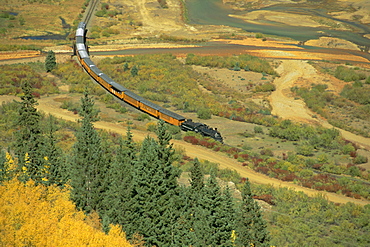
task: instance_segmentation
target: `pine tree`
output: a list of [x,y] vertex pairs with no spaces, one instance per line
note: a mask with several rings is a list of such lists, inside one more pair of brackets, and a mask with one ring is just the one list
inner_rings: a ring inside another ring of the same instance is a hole
[[159,124],[158,135],[158,142],[152,138],[148,137],[143,141],[139,156],[135,166],[133,180],[133,195],[130,206],[131,213],[126,221],[129,224],[123,227],[130,237],[136,232],[143,235],[146,245],[150,246],[154,245],[159,246],[173,246],[175,237],[175,230],[181,207],[180,200],[180,189],[178,185],[177,180],[180,174],[178,169],[172,166],[173,154],[172,145],[169,145],[170,136],[166,132],[164,125]]
[[217,182],[215,175],[212,173],[206,184],[205,191],[204,195],[200,204],[203,212],[200,212],[200,221],[198,222],[198,226],[202,230],[198,233],[202,233],[199,237],[203,234],[204,240],[204,244],[214,246],[232,246],[231,237],[232,232],[233,228],[233,221],[234,215],[229,211],[232,209],[225,209],[231,205],[232,205],[231,200],[230,194],[224,195],[222,194],[221,189]]
[[236,238],[235,242],[237,246],[243,246],[247,247],[252,246],[269,246],[269,242],[270,238],[269,234],[266,228],[266,221],[262,218],[262,214],[259,206],[252,197],[250,186],[248,179],[247,179],[243,187],[242,192],[242,203],[238,212],[239,212],[236,223]]
[[216,213],[216,219],[215,224],[217,229],[214,236],[216,241],[219,244],[216,246],[233,246],[232,237],[233,231],[235,228],[236,213],[234,209],[235,207],[232,197],[230,189],[227,185],[223,192],[222,197],[222,202]]
[[108,220],[109,224],[119,224],[123,225],[125,222],[126,216],[128,213],[129,206],[128,204],[132,195],[132,185],[134,164],[136,159],[136,146],[133,140],[131,131],[131,127],[129,125],[127,132],[126,140],[120,139],[120,145],[116,153],[116,159],[113,163],[109,170],[107,178],[108,182],[108,189],[104,198],[104,216],[110,220]]
[[49,114],[48,121],[48,132],[45,138],[45,155],[48,168],[47,181],[45,181],[45,185],[54,184],[59,186],[63,186],[67,180],[67,170],[65,166],[66,162],[63,155],[62,150],[56,146],[55,130],[56,122],[56,118]]
[[226,188],[223,194],[214,174],[212,173],[206,184],[203,184],[203,176],[199,167],[199,162],[196,161],[191,171],[191,175],[192,179],[190,188],[188,190],[188,198],[191,198],[185,213],[183,213],[181,219],[183,228],[181,228],[182,238],[178,240],[178,245],[185,246],[234,246],[232,240],[232,235],[234,227],[235,215],[234,206],[229,188]]
[[0,184],[1,186],[2,182],[7,180],[8,179],[8,175],[7,168],[8,168],[6,164],[6,154],[4,150],[0,147]]
[[124,73],[125,72],[129,70],[129,66],[127,62],[125,62],[123,66]]
[[21,180],[26,181],[32,179],[37,182],[42,182],[45,177],[45,167],[46,163],[44,157],[44,138],[40,127],[41,115],[37,112],[36,105],[38,104],[32,93],[32,87],[27,80],[22,86],[23,94],[19,103],[19,115],[17,119],[17,123],[20,129],[15,134],[16,140],[14,148],[16,156],[18,157],[18,172],[22,171],[20,178]]
[[139,68],[138,70],[138,68],[135,64],[131,69],[131,74],[133,77],[138,75]]
[[51,72],[56,66],[56,60],[55,53],[51,50],[50,50],[47,55],[46,58],[45,62],[45,66],[46,72]]
[[178,246],[196,246],[197,236],[194,230],[196,224],[196,220],[198,215],[196,212],[201,209],[198,206],[200,198],[202,198],[204,186],[204,177],[199,160],[196,158],[193,163],[193,166],[190,171],[190,186],[186,188],[183,188],[183,207],[179,218],[177,223],[175,245]]
[[81,99],[81,110],[80,114],[82,117],[80,129],[77,130],[76,135],[77,142],[73,145],[71,165],[70,169],[71,173],[70,178],[72,187],[72,191],[71,195],[77,206],[87,212],[98,209],[102,201],[102,196],[105,189],[104,176],[107,171],[107,166],[103,151],[100,137],[97,131],[95,130],[92,122],[97,119],[96,110],[94,110],[94,101],[88,94],[87,90],[85,90],[84,95]]
[[195,196],[199,195],[204,187],[204,174],[203,174],[199,160],[196,158],[195,157],[193,166],[190,171],[190,183],[191,187],[190,188],[193,193],[191,193]]

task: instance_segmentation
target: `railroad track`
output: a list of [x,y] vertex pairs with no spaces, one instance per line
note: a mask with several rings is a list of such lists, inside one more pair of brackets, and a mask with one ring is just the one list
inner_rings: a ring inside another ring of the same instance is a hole
[[85,18],[84,16],[83,21],[87,24],[85,25],[89,25],[95,12],[99,2],[101,2],[98,0],[92,0],[90,1],[85,13]]

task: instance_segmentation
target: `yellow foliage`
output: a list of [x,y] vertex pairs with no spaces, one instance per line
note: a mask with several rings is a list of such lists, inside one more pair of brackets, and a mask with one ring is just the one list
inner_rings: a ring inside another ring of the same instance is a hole
[[13,178],[11,177],[16,176],[16,172],[17,166],[16,168],[16,163],[10,154],[11,153],[6,152],[6,161],[5,166],[7,170],[7,173],[9,177],[7,178]]
[[106,234],[100,230],[93,228],[84,221],[86,217],[83,212],[77,211],[74,205],[69,199],[69,193],[68,189],[61,189],[55,186],[36,185],[32,180],[24,184],[15,179],[6,182],[0,188],[0,246],[51,246],[55,247],[62,246],[124,246],[131,246],[125,238],[125,234],[119,226],[111,226],[110,234]]

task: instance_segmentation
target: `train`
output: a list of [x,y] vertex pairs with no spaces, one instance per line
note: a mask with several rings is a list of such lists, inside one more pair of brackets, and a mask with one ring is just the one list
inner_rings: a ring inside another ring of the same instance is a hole
[[164,108],[134,93],[120,84],[116,82],[97,67],[90,58],[88,48],[86,44],[87,30],[85,22],[80,22],[77,27],[74,48],[74,53],[77,57],[79,62],[84,69],[90,76],[92,78],[106,90],[121,100],[139,110],[146,113],[155,118],[160,119],[172,125],[179,126],[182,131],[193,131],[202,134],[203,136],[210,137],[222,143],[223,143],[223,138],[217,128],[212,128],[202,123],[193,122],[191,119],[187,119],[180,115]]

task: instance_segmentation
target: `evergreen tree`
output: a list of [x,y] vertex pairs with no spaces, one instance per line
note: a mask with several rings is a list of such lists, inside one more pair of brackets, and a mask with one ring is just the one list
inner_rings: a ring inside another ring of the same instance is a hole
[[45,66],[46,72],[51,72],[56,66],[56,60],[55,53],[51,50],[50,50],[47,55],[46,58],[45,62]]
[[198,217],[198,211],[200,210],[199,203],[200,198],[202,198],[204,186],[204,177],[199,160],[196,158],[193,163],[193,166],[190,171],[190,186],[186,188],[183,188],[183,209],[179,218],[176,230],[176,237],[175,242],[176,246],[196,246],[197,236],[194,230],[196,223],[196,217]]
[[71,196],[78,208],[85,210],[87,213],[98,209],[102,201],[102,196],[105,189],[104,176],[107,171],[107,164],[105,159],[100,137],[97,131],[95,130],[92,122],[97,119],[96,110],[94,110],[94,101],[88,94],[87,90],[85,90],[84,95],[81,99],[81,109],[80,114],[82,117],[80,130],[79,128],[75,134],[77,140],[73,146],[72,155],[72,160],[70,169],[71,173],[70,177],[72,189]]
[[125,62],[123,66],[124,73],[125,72],[129,70],[129,66],[127,62]]
[[158,133],[158,142],[152,138],[148,137],[143,141],[139,156],[135,166],[133,180],[133,195],[130,206],[131,213],[126,221],[129,224],[123,227],[130,237],[136,232],[142,234],[147,246],[174,246],[175,230],[181,207],[180,200],[180,189],[178,185],[177,180],[180,174],[178,169],[172,166],[171,162],[173,154],[172,145],[168,145],[170,137],[166,132],[164,125],[159,124]]
[[31,179],[37,182],[41,182],[45,179],[46,165],[44,157],[44,138],[40,126],[41,115],[37,111],[36,107],[37,103],[32,93],[32,87],[27,80],[22,86],[23,94],[19,103],[19,115],[17,119],[17,123],[20,129],[15,134],[16,140],[14,148],[16,156],[18,157],[18,170],[21,174],[20,179],[24,181]]
[[67,180],[67,170],[65,166],[66,161],[63,157],[62,150],[56,146],[55,130],[56,122],[56,118],[49,114],[48,121],[48,132],[45,138],[45,156],[47,160],[48,172],[47,177],[47,181],[44,183],[48,185],[51,184],[55,184],[59,186],[63,186]]
[[125,222],[126,216],[129,212],[129,202],[132,195],[132,185],[134,164],[136,159],[136,146],[133,140],[131,131],[131,127],[129,126],[127,131],[127,135],[126,140],[120,139],[120,145],[116,153],[116,159],[113,163],[109,170],[107,178],[108,180],[108,189],[106,194],[104,197],[104,216],[110,220],[108,220],[109,224],[119,224],[123,225]]
[[193,166],[190,171],[190,183],[191,187],[190,188],[193,193],[191,193],[195,196],[199,195],[204,187],[204,174],[203,174],[199,160],[196,158],[195,157]]
[[137,76],[138,74],[139,69],[138,68],[135,64],[131,69],[131,75],[133,76]]
[[235,207],[232,197],[230,189],[227,185],[223,192],[222,197],[222,203],[218,209],[216,213],[216,222],[215,220],[216,227],[216,231],[214,237],[219,246],[233,246],[232,235],[235,228],[236,213],[234,209]]
[[0,149],[0,184],[1,186],[2,182],[7,180],[8,174],[7,170],[8,168],[6,164],[6,156],[5,152],[1,147]]
[[236,223],[236,238],[235,242],[237,246],[243,246],[247,247],[252,246],[269,246],[269,242],[270,238],[269,234],[266,228],[266,221],[262,218],[262,214],[259,206],[252,197],[250,186],[248,179],[247,179],[243,187],[242,192],[242,203],[238,212],[239,212]]
[[[232,246],[231,238],[232,232],[234,225],[234,216],[232,212],[232,205],[230,193],[226,195],[222,195],[221,189],[217,182],[215,175],[212,173],[206,184],[203,197],[200,202],[201,211],[198,211],[200,217],[197,223],[195,231],[199,230],[198,231],[198,239],[204,238],[202,246],[208,245],[213,246]],[[231,206],[231,210],[226,208]]]

